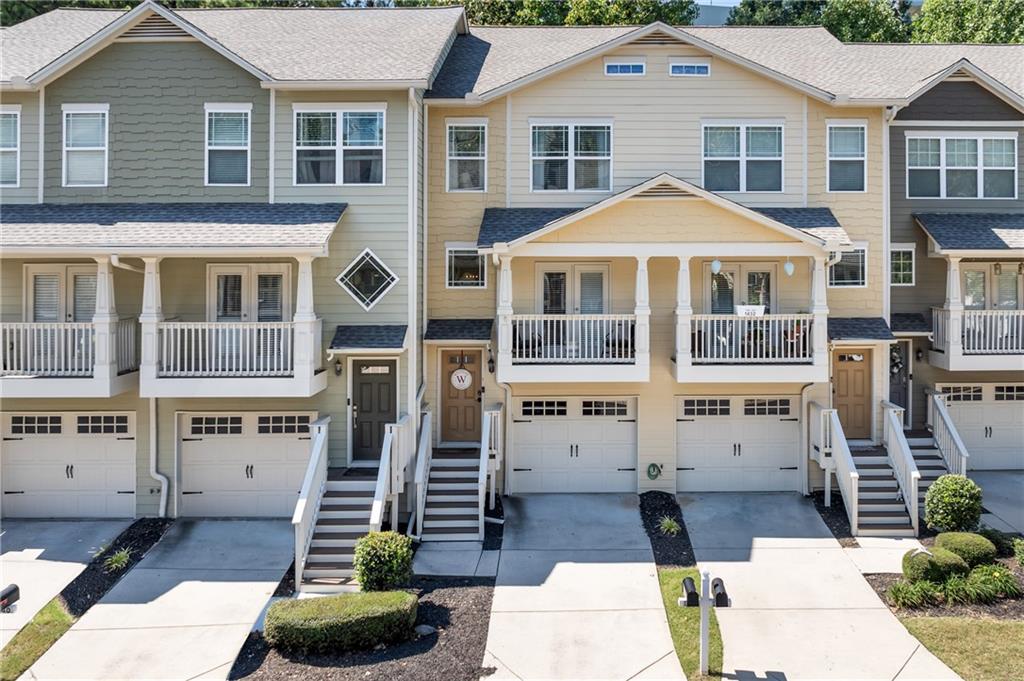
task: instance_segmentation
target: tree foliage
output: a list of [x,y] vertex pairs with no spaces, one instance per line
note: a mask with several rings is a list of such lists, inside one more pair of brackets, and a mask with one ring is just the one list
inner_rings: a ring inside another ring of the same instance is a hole
[[743,0],[731,10],[726,25],[749,26],[808,25],[814,25],[820,23],[820,16],[826,0]]
[[886,0],[828,0],[822,11],[820,23],[839,40],[845,42],[907,42],[909,35],[909,24],[904,21],[899,14],[899,9]]
[[913,23],[912,41],[918,43],[1024,43],[1024,0],[924,0],[920,13]]

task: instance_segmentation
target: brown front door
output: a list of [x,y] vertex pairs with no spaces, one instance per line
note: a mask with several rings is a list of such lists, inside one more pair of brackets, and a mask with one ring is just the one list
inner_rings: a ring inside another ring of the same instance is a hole
[[[481,427],[481,402],[480,398],[482,353],[478,351],[452,350],[443,350],[441,354],[442,372],[442,425],[441,440],[447,442],[479,442]],[[470,379],[468,386],[460,389],[453,384],[452,377],[455,372],[461,369],[469,371]]]
[[353,459],[358,461],[379,460],[384,437],[385,425],[397,422],[397,363],[393,360],[354,360],[353,365],[352,388],[352,451]]
[[867,439],[871,438],[872,392],[871,369],[871,350],[858,350],[836,350],[833,356],[833,382],[834,404],[847,439]]

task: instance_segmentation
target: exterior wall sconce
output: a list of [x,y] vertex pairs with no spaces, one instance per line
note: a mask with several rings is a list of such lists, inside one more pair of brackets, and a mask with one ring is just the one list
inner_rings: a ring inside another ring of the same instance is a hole
[[335,375],[340,377],[343,372],[343,362],[340,357],[335,360],[334,367],[334,371]]
[[495,362],[492,351],[489,347],[488,349],[488,353],[487,368],[489,373],[494,375],[495,371]]
[[915,353],[915,360],[919,362],[923,360],[923,351],[919,348],[918,348]]

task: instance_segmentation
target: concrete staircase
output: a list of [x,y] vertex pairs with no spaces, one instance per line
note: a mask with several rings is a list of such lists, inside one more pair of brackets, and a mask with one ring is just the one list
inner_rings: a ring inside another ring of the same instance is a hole
[[480,448],[439,448],[434,451],[429,473],[423,525],[422,541],[479,541],[482,537],[479,473]]
[[377,469],[329,469],[328,477],[303,575],[302,585],[297,585],[300,591],[326,593],[344,590],[346,586],[352,583],[354,550],[356,540],[369,532],[370,510],[374,494]]
[[884,536],[891,537],[914,536],[913,526],[888,457],[888,452],[884,446],[877,447],[851,447],[851,453],[860,476],[859,481],[857,532],[859,536]]

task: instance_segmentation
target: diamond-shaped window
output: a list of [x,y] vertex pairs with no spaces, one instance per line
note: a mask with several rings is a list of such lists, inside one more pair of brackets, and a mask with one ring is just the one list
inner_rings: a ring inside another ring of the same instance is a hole
[[398,278],[387,266],[382,263],[370,249],[365,249],[344,271],[336,280],[365,310],[369,310],[397,283]]

